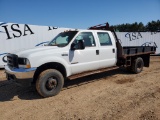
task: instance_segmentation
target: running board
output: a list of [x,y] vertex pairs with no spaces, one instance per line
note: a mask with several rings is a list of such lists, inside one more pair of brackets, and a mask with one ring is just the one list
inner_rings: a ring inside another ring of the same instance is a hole
[[92,71],[89,71],[77,74],[73,75],[68,77],[70,80],[82,77],[94,74],[105,72],[111,70],[113,70],[118,68],[120,67],[114,66],[116,67],[112,67],[100,69]]

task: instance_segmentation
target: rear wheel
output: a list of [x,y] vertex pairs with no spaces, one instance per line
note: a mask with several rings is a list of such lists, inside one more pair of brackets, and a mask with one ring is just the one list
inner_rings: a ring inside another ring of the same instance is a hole
[[140,57],[139,57],[135,59],[132,64],[132,71],[137,74],[141,72],[143,69],[144,63],[142,58]]
[[50,69],[43,71],[39,76],[36,82],[36,88],[39,94],[44,97],[49,97],[57,95],[61,90],[63,86],[64,82],[64,79],[62,74],[58,71],[54,69]]

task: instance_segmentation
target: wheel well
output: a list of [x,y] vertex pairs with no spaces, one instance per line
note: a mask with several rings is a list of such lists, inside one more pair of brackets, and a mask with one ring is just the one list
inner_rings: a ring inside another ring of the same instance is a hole
[[[129,56],[125,59],[119,59],[117,63],[117,66],[126,65],[131,66],[133,64],[134,60],[138,58],[139,57],[141,57],[142,58],[144,63],[144,67],[149,67],[150,61],[150,54],[146,54],[144,55],[139,55],[133,56]],[[131,61],[131,62],[130,63],[130,61]]]
[[148,55],[143,55],[142,57],[144,64],[145,67],[149,67],[150,63],[150,54],[146,54]]
[[133,62],[136,58],[141,57],[142,58],[144,63],[144,67],[149,67],[150,61],[150,54],[146,54],[144,55],[136,56],[131,58]]
[[39,66],[35,72],[33,79],[33,83],[35,83],[40,73],[45,70],[50,69],[55,69],[59,71],[60,71],[64,78],[65,78],[67,74],[66,71],[65,67],[63,65],[59,63],[53,62],[49,62],[51,63],[42,64],[44,65]]

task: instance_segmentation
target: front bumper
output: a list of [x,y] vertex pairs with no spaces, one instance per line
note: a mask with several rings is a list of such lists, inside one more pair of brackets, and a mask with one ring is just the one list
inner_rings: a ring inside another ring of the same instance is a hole
[[14,80],[19,83],[23,85],[23,86],[27,86],[30,85],[33,80],[33,77],[36,70],[36,68],[31,68],[27,69],[23,68],[11,68],[7,65],[6,64],[5,69],[6,75],[8,80]]

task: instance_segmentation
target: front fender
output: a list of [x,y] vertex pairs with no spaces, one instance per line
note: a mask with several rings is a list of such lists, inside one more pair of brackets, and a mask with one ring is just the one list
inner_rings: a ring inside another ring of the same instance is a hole
[[66,63],[68,62],[63,59],[59,57],[53,56],[54,57],[50,56],[49,57],[45,57],[38,60],[30,60],[32,68],[33,67],[38,67],[44,64],[52,62],[56,62],[61,64],[65,67],[67,75],[67,76],[71,75],[71,69],[68,63]]

